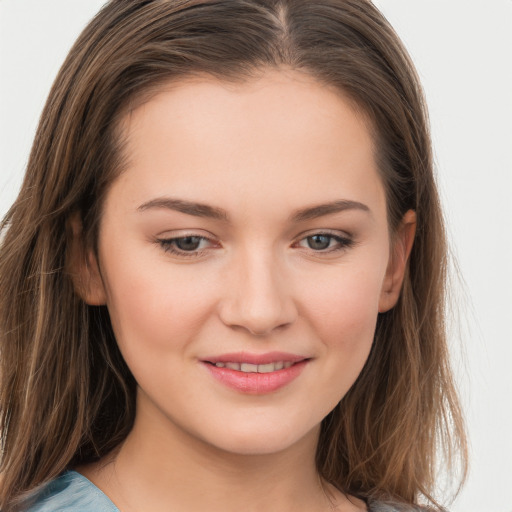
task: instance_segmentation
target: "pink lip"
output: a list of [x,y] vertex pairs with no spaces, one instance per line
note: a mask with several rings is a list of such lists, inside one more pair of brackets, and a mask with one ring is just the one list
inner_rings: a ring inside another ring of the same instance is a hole
[[253,354],[246,352],[238,352],[236,353],[230,353],[212,357],[205,358],[204,361],[209,362],[214,364],[218,362],[226,363],[229,362],[241,363],[258,364],[268,364],[283,361],[287,361],[295,363],[305,360],[308,357],[282,352],[270,352],[263,354]]
[[[270,393],[278,390],[289,384],[300,375],[310,360],[302,356],[277,352],[273,352],[259,355],[243,353],[225,354],[202,361],[202,363],[212,376],[226,386],[239,392],[247,394],[258,395]],[[214,365],[218,362],[231,362],[255,364],[267,364],[281,361],[286,361],[294,363],[291,367],[267,373],[247,373],[227,368],[221,368]]]

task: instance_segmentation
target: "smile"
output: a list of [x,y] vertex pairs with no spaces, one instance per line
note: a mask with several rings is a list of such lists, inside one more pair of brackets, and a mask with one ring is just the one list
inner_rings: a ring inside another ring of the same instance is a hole
[[277,371],[291,367],[294,363],[290,361],[279,361],[276,362],[265,364],[237,363],[238,362],[216,362],[215,365],[218,368],[226,368],[237,371],[245,373],[269,373]]
[[312,359],[302,356],[275,352],[259,355],[246,353],[228,354],[219,357],[211,358],[201,361],[212,377],[223,385],[239,393],[254,395],[260,395],[275,392],[287,386],[300,376],[303,371]]

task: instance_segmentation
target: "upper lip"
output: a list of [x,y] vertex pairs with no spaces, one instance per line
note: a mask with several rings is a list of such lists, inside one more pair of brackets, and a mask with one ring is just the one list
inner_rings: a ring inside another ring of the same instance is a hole
[[246,363],[258,365],[262,365],[279,362],[289,362],[296,363],[308,359],[307,357],[300,355],[282,352],[270,352],[262,354],[258,354],[245,352],[237,352],[235,353],[230,353],[204,358],[203,361],[214,364],[219,362],[222,363]]

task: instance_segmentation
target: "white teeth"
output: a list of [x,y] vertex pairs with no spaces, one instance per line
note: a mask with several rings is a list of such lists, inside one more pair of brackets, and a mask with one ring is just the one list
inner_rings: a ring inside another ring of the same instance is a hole
[[258,373],[269,373],[275,371],[275,365],[274,363],[270,363],[268,364],[264,364],[260,365],[259,364],[257,369]]
[[215,366],[219,368],[225,368],[246,373],[269,373],[280,370],[289,368],[295,363],[282,361],[277,362],[257,365],[249,363],[221,362],[216,362]]
[[258,371],[258,365],[246,363],[242,363],[240,366],[240,370],[245,373],[257,373]]

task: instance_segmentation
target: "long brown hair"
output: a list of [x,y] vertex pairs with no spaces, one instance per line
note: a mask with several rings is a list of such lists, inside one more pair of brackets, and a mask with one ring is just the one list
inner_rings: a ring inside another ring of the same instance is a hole
[[1,353],[0,426],[2,447],[0,509],[13,511],[19,497],[74,465],[95,461],[110,452],[128,435],[134,421],[136,384],[117,347],[106,308],[86,305],[75,291],[68,265],[72,236],[69,219],[74,215],[81,219],[83,242],[94,248],[105,192],[122,170],[119,121],[134,105],[164,82],[203,72],[225,80],[248,80],[262,69],[284,67],[306,72],[322,83],[337,87],[363,111],[373,127],[377,160],[386,191],[391,235],[407,209],[417,213],[417,232],[399,304],[379,317],[372,352],[359,378],[341,402],[323,421],[317,455],[318,474],[344,492],[365,498],[387,498],[414,504],[423,498],[434,502],[435,478],[439,455],[455,468],[458,459],[465,474],[466,450],[463,423],[450,370],[445,335],[446,244],[441,210],[434,180],[427,116],[421,88],[409,57],[389,24],[369,0],[111,0],[88,25],[73,47],[59,73],[42,114],[20,194],[3,221],[0,260],[0,331]]

